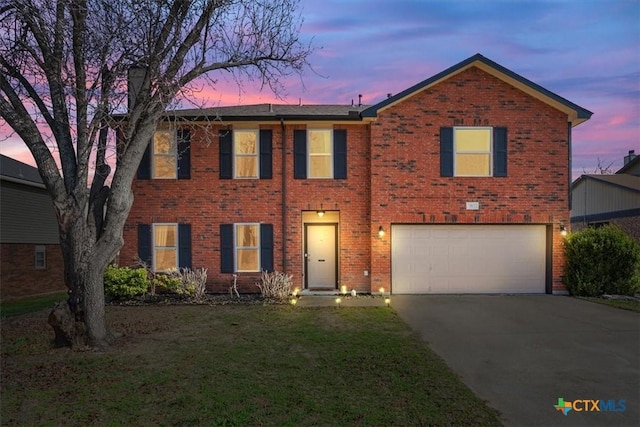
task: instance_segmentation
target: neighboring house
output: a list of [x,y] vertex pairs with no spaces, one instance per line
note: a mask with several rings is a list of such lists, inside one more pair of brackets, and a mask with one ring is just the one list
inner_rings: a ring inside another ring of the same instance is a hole
[[283,271],[292,275],[295,285],[303,290],[337,290],[343,285],[358,292],[429,293],[543,293],[566,292],[561,282],[564,260],[561,228],[569,224],[571,130],[593,114],[478,54],[373,106],[350,105],[253,105],[172,112],[158,129],[132,186],[136,198],[124,231],[125,245],[119,257],[122,264],[133,264],[138,256],[158,271],[178,267],[207,268],[209,290],[226,292],[234,274],[238,273],[238,285],[244,292],[255,292],[261,269]]
[[602,175],[593,174],[583,175],[572,183],[572,201],[571,220],[572,230],[576,231],[589,227],[596,227],[608,224],[616,224],[637,240],[640,241],[640,157],[632,149],[624,159],[624,166],[613,175]]
[[1,248],[0,281],[0,299],[6,300],[64,290],[63,262],[59,243],[58,226],[51,199],[36,168],[0,154],[0,244]]

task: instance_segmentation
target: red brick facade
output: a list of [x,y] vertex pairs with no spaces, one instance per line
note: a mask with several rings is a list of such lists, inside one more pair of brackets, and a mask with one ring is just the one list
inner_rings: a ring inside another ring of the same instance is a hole
[[66,290],[64,282],[63,260],[59,245],[36,245],[45,247],[46,255],[46,268],[35,269],[35,244],[14,244],[2,243],[1,248],[1,276],[0,280],[1,284],[0,288],[1,292],[0,299],[7,301],[24,297],[57,292],[62,292]]
[[[559,228],[560,223],[569,224],[569,182],[570,135],[567,112],[478,67],[470,66],[423,87],[376,110],[375,117],[344,117],[322,122],[323,126],[347,131],[347,179],[294,179],[294,130],[316,125],[318,119],[276,120],[261,119],[251,123],[252,127],[272,130],[272,179],[220,180],[218,145],[214,137],[221,129],[205,131],[196,126],[191,127],[191,178],[184,180],[136,180],[133,185],[135,200],[124,234],[125,244],[120,257],[121,265],[133,264],[137,256],[137,225],[170,222],[191,224],[192,266],[208,268],[209,288],[214,291],[227,291],[232,275],[220,272],[220,223],[259,222],[273,224],[274,269],[291,274],[297,287],[304,287],[304,212],[314,212],[321,208],[339,216],[338,282],[361,292],[375,292],[381,287],[389,289],[391,282],[391,225],[404,223],[447,224],[539,224],[547,226],[551,255],[551,281],[546,290],[562,291],[563,241]],[[440,177],[440,128],[453,126],[483,126],[508,128],[508,173],[506,177]],[[256,292],[257,274],[239,274],[240,291]],[[476,211],[466,211],[465,202],[480,201],[481,208]],[[382,238],[377,235],[379,225],[387,232]]]

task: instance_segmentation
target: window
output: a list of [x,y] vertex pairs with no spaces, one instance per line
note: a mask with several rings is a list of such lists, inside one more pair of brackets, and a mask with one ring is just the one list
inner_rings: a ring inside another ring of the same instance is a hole
[[191,228],[190,224],[158,223],[154,224],[138,224],[138,257],[155,271],[165,271],[177,268],[191,268]]
[[256,272],[260,271],[259,253],[260,249],[259,236],[259,224],[235,224],[235,235],[236,271],[241,272]]
[[235,163],[234,168],[235,174],[235,178],[259,178],[258,145],[258,130],[238,130],[233,132],[234,140],[234,153]]
[[491,158],[492,136],[491,128],[454,128],[454,147],[455,151],[454,166],[454,172],[455,176],[491,176]]
[[332,140],[332,130],[327,130],[313,129],[308,131],[308,178],[333,178],[332,149],[333,145]]
[[159,130],[155,132],[152,139],[147,147],[139,165],[137,173],[137,178],[141,180],[150,179],[190,179],[190,131],[186,129],[178,129],[176,130]]
[[221,273],[248,272],[273,271],[273,228],[272,224],[255,223],[238,223],[234,224],[220,224],[220,235]]
[[499,127],[442,127],[440,131],[440,168],[441,176],[446,177],[458,176],[463,177],[507,177],[507,128]]
[[234,131],[226,130],[221,132],[219,139],[219,161],[220,179],[272,179],[272,129],[250,130],[245,130],[239,129]]
[[153,178],[158,179],[175,179],[177,175],[176,171],[177,167],[177,148],[175,131],[167,130],[163,130],[154,132],[152,146],[153,144]]
[[35,269],[46,269],[46,247],[44,246],[35,246]]
[[153,249],[154,271],[165,271],[178,268],[178,255],[177,228],[177,224],[154,224],[153,229]]
[[294,130],[294,179],[320,178],[347,179],[347,130],[339,129],[332,130],[328,129],[311,129],[307,130]]

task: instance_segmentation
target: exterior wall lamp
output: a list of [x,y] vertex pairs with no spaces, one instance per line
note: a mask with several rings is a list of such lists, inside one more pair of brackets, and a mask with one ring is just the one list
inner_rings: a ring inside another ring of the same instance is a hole
[[321,203],[321,209],[316,212],[318,216],[319,217],[323,217],[325,215],[325,211],[323,210],[323,206]]
[[566,237],[568,233],[566,228],[563,222],[561,222],[559,226],[560,230],[560,234],[564,237]]
[[385,234],[385,232],[382,226],[380,224],[378,231],[378,235],[379,237],[383,237]]

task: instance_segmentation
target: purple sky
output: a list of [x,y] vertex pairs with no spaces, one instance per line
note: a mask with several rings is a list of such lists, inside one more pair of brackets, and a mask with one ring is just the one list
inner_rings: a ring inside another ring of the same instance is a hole
[[[301,81],[297,76],[285,80],[286,92],[279,101],[270,91],[246,82],[241,90],[222,74],[216,88],[206,88],[199,94],[208,106],[273,102],[297,104],[300,98],[303,103],[349,103],[362,93],[365,105],[382,101],[388,93],[397,93],[477,53],[481,54],[530,80],[594,113],[591,119],[573,130],[573,176],[593,172],[598,164],[617,170],[630,149],[640,153],[640,0],[304,0],[300,0],[304,21],[301,37],[318,48],[309,60],[314,70],[305,72]],[[13,137],[0,142],[0,153],[34,164],[20,141]]]

